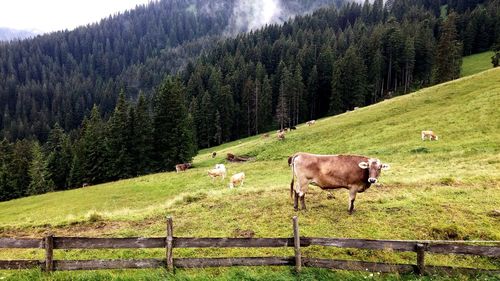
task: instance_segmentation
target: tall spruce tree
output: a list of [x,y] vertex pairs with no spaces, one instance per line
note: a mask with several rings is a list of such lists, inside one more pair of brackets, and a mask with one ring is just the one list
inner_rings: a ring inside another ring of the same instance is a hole
[[32,147],[32,160],[29,169],[29,175],[31,180],[28,189],[28,193],[31,195],[42,194],[54,190],[55,186],[48,168],[48,163],[43,154],[42,149],[39,143],[35,142]]
[[71,146],[70,141],[57,122],[54,127],[49,134],[48,139],[44,146],[44,151],[47,156],[48,168],[51,175],[50,179],[54,182],[56,189],[67,189],[67,183],[71,167],[71,166],[67,164],[72,162]]
[[132,143],[132,131],[133,125],[129,123],[129,106],[126,101],[124,92],[122,90],[119,95],[116,107],[108,123],[107,152],[109,155],[107,158],[110,163],[108,163],[108,172],[109,178],[113,180],[131,177],[135,174],[133,164]]
[[457,13],[451,13],[447,18],[443,24],[441,34],[438,45],[437,50],[436,67],[434,81],[440,83],[459,78],[462,61],[462,45],[458,38],[456,27]]
[[189,162],[196,153],[196,147],[193,130],[188,118],[188,114],[185,103],[185,88],[177,78],[167,77],[161,85],[156,93],[154,98],[153,117],[153,139],[156,164],[155,170],[159,171],[164,170],[173,170],[176,164],[180,163]]
[[81,151],[79,156],[76,160],[80,161],[80,167],[75,167],[75,169],[81,169],[81,183],[93,184],[105,182],[109,179],[108,167],[109,163],[108,159],[109,153],[107,152],[105,138],[106,136],[105,125],[101,118],[98,107],[95,105],[91,111],[89,119],[84,119],[82,132],[82,136],[79,141]]
[[129,115],[129,123],[132,127],[132,153],[135,175],[143,175],[148,173],[152,170],[153,144],[153,135],[152,122],[149,109],[148,101],[142,93],[139,97],[135,110],[131,109]]

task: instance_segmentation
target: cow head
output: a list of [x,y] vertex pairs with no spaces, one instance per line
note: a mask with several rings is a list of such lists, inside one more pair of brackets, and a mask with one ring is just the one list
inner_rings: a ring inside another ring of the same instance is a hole
[[383,170],[387,170],[391,167],[387,164],[383,164],[379,159],[375,159],[371,158],[367,160],[369,161],[367,162],[361,162],[358,164],[361,169],[368,169],[369,171],[369,176],[368,181],[371,185],[372,184],[376,183],[382,169]]

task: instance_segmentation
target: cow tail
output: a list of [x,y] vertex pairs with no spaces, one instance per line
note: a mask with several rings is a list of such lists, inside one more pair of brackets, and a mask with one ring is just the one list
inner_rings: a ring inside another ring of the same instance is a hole
[[294,163],[295,155],[288,157],[288,165],[292,167],[291,172],[292,170],[292,178],[290,186],[290,194],[291,198],[293,198],[294,186]]

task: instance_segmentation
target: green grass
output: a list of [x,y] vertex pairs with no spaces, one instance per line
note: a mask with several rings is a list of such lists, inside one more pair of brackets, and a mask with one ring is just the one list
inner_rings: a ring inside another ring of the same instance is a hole
[[461,77],[469,76],[489,69],[494,68],[491,62],[491,58],[495,53],[491,51],[487,51],[489,52],[485,52],[464,57],[461,72]]
[[[195,168],[183,173],[164,173],[63,192],[58,192],[0,203],[0,236],[40,237],[49,231],[59,235],[113,237],[148,236],[165,236],[165,216],[173,215],[175,236],[235,237],[242,230],[252,230],[256,237],[288,237],[292,235],[291,218],[298,213],[302,236],[390,239],[431,239],[500,240],[500,218],[494,214],[500,207],[500,79],[500,69],[495,69],[399,97],[337,116],[319,120],[313,127],[302,126],[287,135],[285,141],[279,143],[273,135],[267,139],[257,136],[201,151],[194,161]],[[347,191],[333,190],[334,199],[327,192],[313,186],[305,197],[310,211],[295,213],[289,195],[290,173],[286,157],[298,151],[335,154],[344,153],[360,154],[378,158],[391,165],[391,170],[382,172],[380,186],[374,186],[357,197],[355,214],[347,215]],[[189,270],[179,271],[178,280],[197,279],[231,280],[237,274],[242,274],[240,279],[263,280],[268,274],[278,280],[296,279],[289,269],[240,269]],[[405,263],[415,263],[414,253],[339,249],[312,247],[303,249],[305,256]],[[230,174],[244,171],[247,177],[244,188],[227,189],[228,181],[211,183],[205,172],[215,164],[224,162],[223,157],[228,153],[255,156],[255,161],[241,164],[226,163]],[[124,250],[56,251],[57,259],[132,258],[162,258],[165,251],[159,250]],[[175,257],[192,257],[292,255],[292,249],[175,249]],[[58,273],[50,278],[99,279],[159,279],[166,274],[159,271],[107,271],[98,273]],[[429,264],[490,268],[500,268],[499,259],[445,255],[426,255]],[[303,280],[328,279],[357,279],[372,278],[365,273],[347,273],[307,268],[309,274]],[[43,252],[36,250],[0,250],[0,259],[43,258]],[[419,131],[432,128],[439,136],[439,141],[422,142]],[[0,273],[15,279],[29,279],[30,274],[40,274],[35,271]],[[416,276],[381,275],[374,278],[394,280],[415,280]],[[211,151],[218,151],[217,159],[211,159]]]

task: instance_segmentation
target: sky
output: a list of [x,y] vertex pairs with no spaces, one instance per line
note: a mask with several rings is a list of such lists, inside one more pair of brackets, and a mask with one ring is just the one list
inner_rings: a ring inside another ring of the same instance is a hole
[[139,4],[146,4],[152,0],[2,0],[0,3],[0,27],[6,27],[14,29],[29,30],[34,30],[40,33],[66,29],[70,30],[82,25],[96,22],[112,14],[123,11],[132,9]]

